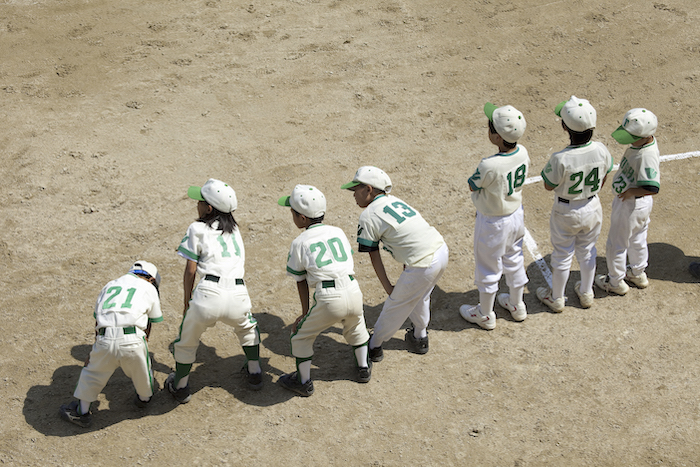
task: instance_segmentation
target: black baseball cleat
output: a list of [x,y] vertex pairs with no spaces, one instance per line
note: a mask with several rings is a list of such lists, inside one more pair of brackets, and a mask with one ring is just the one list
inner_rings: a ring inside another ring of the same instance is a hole
[[372,366],[372,360],[368,358],[368,366],[366,367],[359,367],[357,368],[358,374],[358,379],[357,379],[359,383],[365,383],[369,382],[371,378]]
[[80,402],[78,401],[74,401],[69,404],[65,404],[60,406],[59,411],[60,416],[65,420],[84,428],[90,427],[92,421],[92,417],[90,413],[79,415],[78,410]]
[[142,409],[148,407],[148,405],[153,399],[152,395],[147,401],[145,401],[141,400],[138,394],[135,394],[134,403],[137,407]]
[[373,362],[380,362],[383,358],[383,350],[381,346],[380,347],[372,348],[368,348],[368,353],[369,359]]
[[310,378],[306,383],[302,384],[299,380],[297,371],[292,373],[285,374],[279,378],[279,384],[284,388],[304,397],[310,397],[314,392],[314,388],[312,380]]
[[406,329],[405,340],[408,345],[410,353],[411,352],[419,354],[424,354],[428,353],[429,349],[429,343],[428,336],[421,338],[416,338],[414,335],[414,327]]
[[166,380],[165,385],[171,394],[179,403],[183,404],[188,403],[191,399],[189,384],[187,384],[184,388],[176,389],[174,385],[175,374],[173,371]]
[[253,374],[249,373],[247,363],[242,367],[241,372],[244,376],[246,378],[249,388],[256,391],[262,389],[263,385],[262,372]]

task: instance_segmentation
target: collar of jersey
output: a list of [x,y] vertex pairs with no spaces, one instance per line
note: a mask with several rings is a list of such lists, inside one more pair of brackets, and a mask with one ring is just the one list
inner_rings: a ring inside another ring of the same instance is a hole
[[567,148],[567,149],[572,148],[579,148],[588,146],[592,144],[592,141],[590,141],[586,143],[581,145],[569,145]]
[[311,229],[315,227],[319,227],[325,225],[322,223],[315,223],[317,224],[313,224],[307,227],[306,230],[307,230]]
[[376,196],[370,203],[370,204],[376,200],[382,197],[385,197],[386,195],[387,194],[383,194]]
[[630,146],[631,149],[635,150],[639,150],[643,148],[649,147],[655,144],[656,143],[656,139],[654,137],[653,141],[647,144],[640,147],[636,147]]
[[503,156],[510,156],[515,154],[519,151],[519,147],[516,146],[515,150],[511,152],[508,153],[500,152],[496,155]]

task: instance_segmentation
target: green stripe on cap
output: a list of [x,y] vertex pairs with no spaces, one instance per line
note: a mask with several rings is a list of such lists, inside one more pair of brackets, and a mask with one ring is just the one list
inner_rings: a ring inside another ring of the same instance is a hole
[[494,111],[498,108],[495,104],[489,102],[484,105],[484,112],[487,117],[490,121],[493,121],[493,115]]
[[557,116],[561,117],[561,111],[564,106],[568,101],[563,101],[556,106],[554,112]]
[[291,196],[283,196],[278,199],[278,205],[287,207],[291,207],[290,200]]
[[342,185],[341,188],[342,189],[348,189],[352,188],[361,184],[362,183],[357,181],[353,181]]
[[207,201],[202,197],[201,192],[201,187],[197,186],[190,186],[188,189],[187,194],[189,198],[200,201]]

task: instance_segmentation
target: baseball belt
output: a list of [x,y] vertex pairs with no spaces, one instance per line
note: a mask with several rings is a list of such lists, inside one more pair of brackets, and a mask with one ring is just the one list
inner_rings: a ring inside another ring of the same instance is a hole
[[[123,334],[135,334],[136,330],[135,326],[130,326],[126,327],[123,327]],[[107,328],[101,328],[97,331],[100,336],[104,336],[105,334],[105,329]]]
[[[204,276],[204,280],[212,281],[213,282],[217,283],[220,281],[220,277],[218,276],[208,274]],[[238,285],[244,285],[244,281],[242,278],[238,278],[236,279],[235,280],[235,284]]]
[[[322,281],[322,288],[334,288],[335,286],[335,280],[324,280],[326,281]],[[349,277],[351,281],[355,280],[353,276],[351,275],[347,276]]]

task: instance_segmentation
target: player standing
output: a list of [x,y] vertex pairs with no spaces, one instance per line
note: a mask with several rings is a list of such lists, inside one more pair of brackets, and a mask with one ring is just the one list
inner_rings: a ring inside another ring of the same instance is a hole
[[[510,105],[499,107],[487,102],[483,110],[488,118],[489,140],[500,149],[498,153],[481,160],[475,172],[468,180],[472,199],[477,209],[474,238],[475,272],[475,283],[479,291],[479,305],[462,305],[459,310],[461,316],[466,320],[488,330],[494,329],[496,325],[496,316],[493,310],[496,298],[501,306],[510,312],[514,320],[523,321],[528,316],[523,297],[524,287],[528,280],[525,270],[522,246],[524,235],[524,215],[522,205],[522,187],[527,177],[530,160],[526,148],[516,142],[525,134],[526,122],[522,113]],[[510,294],[501,294],[496,297],[499,281],[504,272]]]
[[551,257],[552,275],[552,288],[540,287],[536,290],[537,298],[555,312],[562,312],[565,305],[565,290],[574,253],[580,266],[581,281],[576,282],[574,289],[583,308],[592,307],[594,296],[592,288],[595,275],[597,250],[595,245],[600,234],[602,223],[602,209],[598,195],[604,184],[608,173],[612,170],[613,160],[608,150],[602,143],[591,141],[597,118],[595,110],[589,101],[572,96],[570,100],[563,102],[556,106],[555,113],[562,118],[562,127],[569,134],[570,145],[551,156],[541,173],[546,191],[554,191],[555,197],[550,218],[550,231],[553,250]]
[[[296,360],[297,371],[280,377],[279,382],[285,388],[306,397],[313,394],[314,389],[310,374],[314,340],[319,334],[339,321],[343,326],[343,335],[348,343],[353,346],[359,382],[366,383],[370,381],[372,364],[368,357],[368,347],[369,335],[364,321],[362,293],[354,275],[353,251],[345,234],[340,228],[323,224],[326,208],[326,197],[315,187],[307,185],[296,185],[290,196],[284,196],[278,200],[278,205],[290,207],[294,224],[304,231],[292,242],[287,261],[287,274],[295,278],[303,311],[292,326],[291,351]],[[310,304],[309,290],[313,290],[313,304]]]
[[[660,184],[660,152],[654,135],[658,124],[656,116],[648,110],[641,108],[633,108],[625,114],[622,125],[611,134],[619,144],[630,144],[613,179],[612,188],[615,195],[612,206],[611,223],[606,246],[606,260],[609,274],[596,276],[595,284],[603,290],[623,296],[629,289],[625,279],[639,288],[646,288],[649,284],[645,271],[648,264],[647,234],[653,202],[652,196],[659,192]],[[629,267],[625,267],[629,256]]]
[[127,274],[106,284],[99,295],[94,309],[95,327],[95,341],[87,361],[81,373],[74,395],[79,400],[60,407],[59,412],[62,418],[82,427],[89,427],[92,420],[90,409],[91,403],[95,401],[115,370],[121,367],[125,375],[132,379],[136,392],[134,403],[142,409],[151,401],[154,390],[153,377],[147,343],[150,333],[152,323],[163,321],[158,290],[160,279],[156,266],[146,261],[136,261]]
[[[173,354],[176,361],[176,371],[167,377],[166,386],[175,399],[182,403],[188,403],[191,397],[188,383],[190,370],[196,358],[196,352],[203,332],[220,321],[233,327],[246,355],[247,363],[242,370],[246,375],[249,387],[258,390],[263,386],[262,373],[259,361],[259,350],[260,338],[257,323],[251,312],[251,302],[244,281],[245,250],[238,226],[232,214],[237,209],[237,200],[234,190],[222,181],[210,179],[201,187],[193,186],[188,189],[188,197],[197,200],[198,219],[190,225],[177,251],[179,255],[187,260],[183,279],[184,293],[184,310],[180,333],[173,346]],[[197,271],[204,278],[194,287]]]
[[[389,340],[400,328],[406,318],[410,318],[413,326],[406,331],[405,340],[412,352],[425,355],[429,349],[427,329],[430,318],[430,295],[448,264],[448,248],[439,232],[427,223],[416,210],[398,198],[389,194],[392,188],[391,180],[385,172],[377,167],[363,166],[358,169],[352,181],[340,187],[353,191],[356,204],[365,209],[360,216],[357,236],[360,252],[368,252],[377,277],[388,295],[369,341],[369,356],[374,363],[383,359],[382,343]],[[386,273],[379,248],[380,243],[399,262],[404,264],[404,270],[393,286]]]

